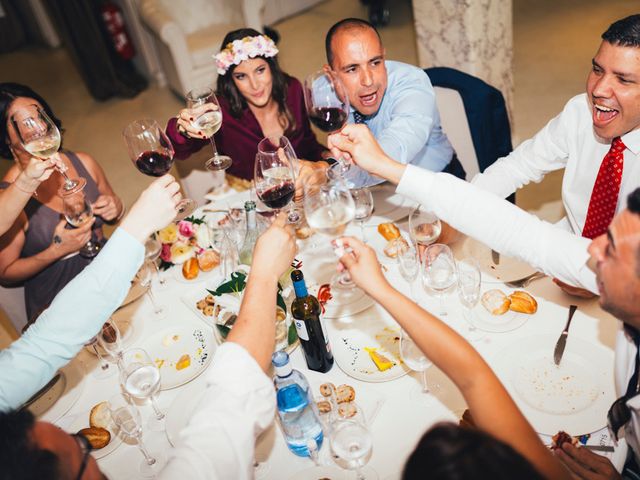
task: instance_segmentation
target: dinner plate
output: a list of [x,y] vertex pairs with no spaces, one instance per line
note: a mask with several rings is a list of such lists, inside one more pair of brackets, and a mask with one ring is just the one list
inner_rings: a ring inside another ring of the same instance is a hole
[[[393,325],[386,325],[382,322],[363,320],[358,322],[356,328],[336,329],[331,329],[330,338],[335,361],[341,370],[353,378],[368,382],[384,382],[393,380],[407,374],[410,370],[401,360],[399,350],[400,327]],[[364,350],[365,347],[374,348],[396,364],[389,369],[384,371],[378,370],[368,352]]]
[[[118,433],[117,427],[111,421],[107,429],[108,429],[111,435],[110,442],[104,447],[100,449],[93,449],[91,452],[95,459],[100,459],[108,455],[118,448],[122,442],[122,439]],[[76,416],[76,418],[69,428],[65,429],[68,433],[72,434],[76,433],[82,429],[90,427],[89,417],[91,412],[86,411]]]
[[395,192],[396,186],[390,183],[384,183],[370,188],[374,202],[374,209],[372,217],[366,223],[366,225],[377,225],[381,223],[397,220],[408,216],[418,203],[406,197]]
[[492,251],[489,247],[474,239],[467,236],[462,245],[459,254],[456,254],[456,258],[460,259],[467,258],[472,258],[476,259],[483,274],[482,283],[496,283],[500,284],[506,281],[512,281],[522,278],[535,272],[536,270],[528,264],[515,258],[500,255],[500,260],[498,265],[494,264],[492,257]]
[[525,416],[537,432],[549,435],[553,435],[561,430],[566,431],[575,436],[594,432],[606,425],[607,412],[615,397],[613,374],[614,355],[611,350],[601,345],[583,340],[573,335],[569,335],[561,364],[557,367],[553,362],[553,350],[557,340],[557,335],[540,335],[520,339],[505,349],[491,362],[495,371]]
[[[36,417],[43,418],[52,423],[56,422],[70,410],[80,397],[85,387],[84,377],[85,371],[82,364],[78,359],[74,359],[68,364],[60,369],[62,376],[61,380],[56,383],[53,388],[48,391],[37,400],[31,404],[28,408]],[[57,390],[58,386],[62,386],[62,393]]]
[[[475,327],[483,331],[493,333],[502,333],[512,331],[523,326],[532,315],[516,312],[509,310],[501,315],[493,315],[489,312],[479,303],[472,311],[472,322]],[[464,310],[462,313],[465,314]]]
[[[161,390],[171,389],[189,382],[202,373],[208,367],[215,349],[215,343],[212,337],[212,333],[209,329],[185,326],[179,326],[163,330],[150,337],[140,345],[158,366],[161,374]],[[176,365],[183,355],[190,355],[190,365],[180,370],[176,370]]]

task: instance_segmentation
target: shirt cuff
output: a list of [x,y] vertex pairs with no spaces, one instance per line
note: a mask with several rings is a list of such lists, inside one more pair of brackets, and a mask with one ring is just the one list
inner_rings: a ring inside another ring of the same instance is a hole
[[424,193],[432,191],[432,186],[435,179],[435,172],[428,170],[409,164],[406,167],[404,172],[396,189],[396,192],[409,198],[416,199],[416,192],[421,192],[420,199],[422,202],[426,198],[428,198],[428,194]]

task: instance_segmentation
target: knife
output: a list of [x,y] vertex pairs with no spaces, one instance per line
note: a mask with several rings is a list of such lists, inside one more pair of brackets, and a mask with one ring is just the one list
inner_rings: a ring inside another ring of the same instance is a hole
[[495,265],[499,265],[500,261],[500,256],[499,252],[495,251],[496,250],[491,250],[492,260]]
[[554,351],[554,363],[559,366],[565,349],[568,335],[568,331],[574,314],[577,309],[577,305],[571,305],[569,308],[569,312],[567,321],[565,326],[555,346]]
[[613,446],[607,445],[583,445],[580,447],[593,451],[612,452],[615,450]]
[[57,372],[55,376],[46,384],[24,403],[20,408],[21,410],[27,408],[36,401],[40,398],[48,391],[61,379],[62,375],[60,372]]

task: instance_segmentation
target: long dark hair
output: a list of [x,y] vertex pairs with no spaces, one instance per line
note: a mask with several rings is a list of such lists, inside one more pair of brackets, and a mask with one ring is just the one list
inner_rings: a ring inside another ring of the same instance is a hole
[[402,476],[402,480],[417,480],[427,478],[434,480],[465,480],[471,478],[489,478],[493,480],[543,480],[542,475],[519,453],[505,443],[479,430],[468,428],[463,428],[451,423],[440,423],[431,428],[422,438],[406,462]]
[[[284,130],[284,134],[287,135],[293,132],[297,129],[297,125],[294,116],[286,105],[289,76],[281,70],[276,56],[272,57],[258,57],[264,59],[267,63],[270,69],[272,77],[272,90],[271,95],[278,105],[279,122]],[[236,118],[240,118],[247,107],[247,103],[245,99],[238,90],[233,80],[233,75],[236,65],[232,65],[224,75],[218,75],[217,82],[217,93],[226,99],[229,103],[232,115]],[[251,28],[243,28],[228,32],[222,42],[220,50],[222,50],[229,44],[236,40],[240,40],[246,37],[255,37],[263,34]]]
[[0,156],[8,159],[12,159],[12,154],[9,147],[10,141],[7,128],[7,113],[11,105],[15,99],[21,97],[32,98],[41,104],[45,112],[57,126],[61,133],[63,132],[62,123],[55,115],[47,102],[37,93],[26,85],[10,82],[0,83]]

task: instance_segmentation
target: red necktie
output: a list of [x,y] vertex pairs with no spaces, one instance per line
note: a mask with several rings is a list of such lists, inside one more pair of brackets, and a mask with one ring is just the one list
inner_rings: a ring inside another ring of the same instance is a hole
[[591,239],[595,238],[605,233],[613,218],[615,213],[621,183],[623,168],[623,153],[626,147],[618,136],[613,141],[610,149],[604,158],[602,162],[596,178],[590,200],[582,236]]

